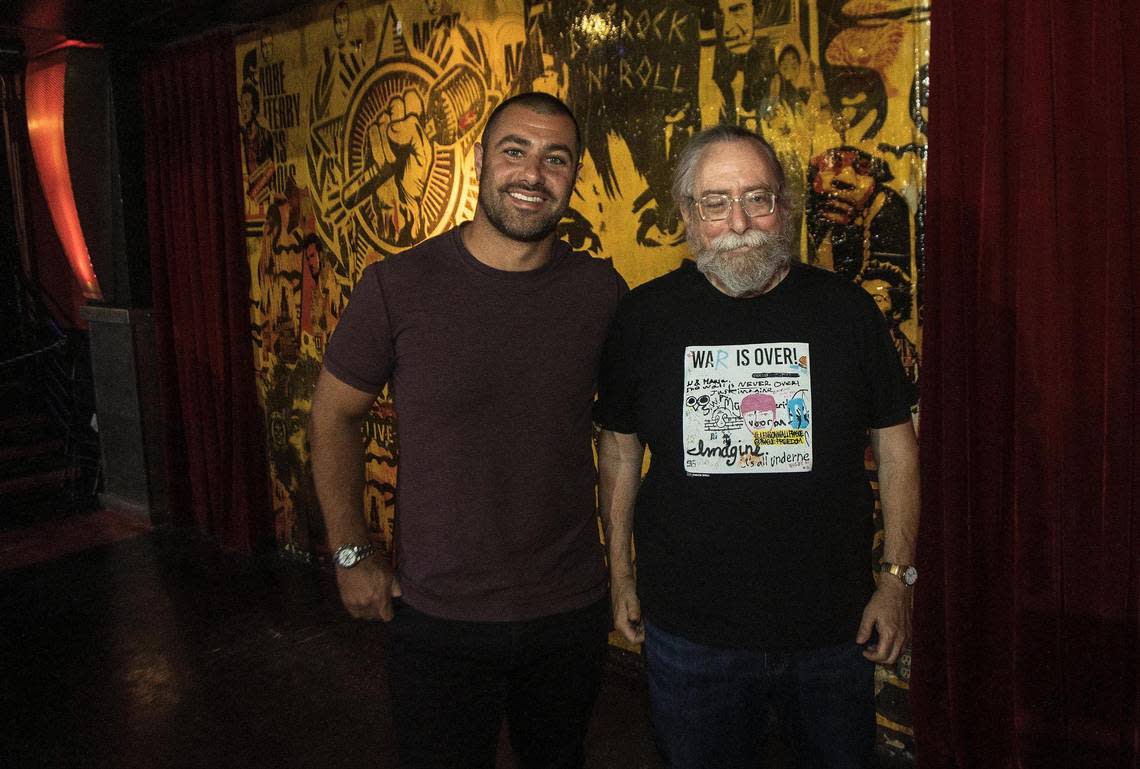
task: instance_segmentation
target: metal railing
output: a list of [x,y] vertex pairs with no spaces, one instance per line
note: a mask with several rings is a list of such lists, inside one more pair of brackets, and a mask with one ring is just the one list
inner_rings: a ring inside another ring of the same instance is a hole
[[18,298],[19,318],[0,363],[0,380],[6,389],[20,388],[49,420],[51,433],[63,441],[66,490],[74,503],[86,504],[95,497],[100,481],[100,455],[98,435],[92,424],[95,407],[87,334],[82,330],[62,330],[49,310],[42,293],[18,271]]

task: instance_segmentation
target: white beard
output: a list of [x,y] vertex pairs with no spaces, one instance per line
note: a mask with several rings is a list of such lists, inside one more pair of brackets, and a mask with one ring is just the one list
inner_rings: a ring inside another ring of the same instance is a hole
[[[688,238],[699,271],[715,280],[716,286],[729,295],[735,297],[761,293],[771,288],[770,282],[795,260],[791,240],[783,230],[773,233],[760,230],[748,230],[742,234],[728,232],[707,243],[701,243],[699,235],[689,229]],[[746,252],[731,255],[727,252],[743,247],[748,248]]]

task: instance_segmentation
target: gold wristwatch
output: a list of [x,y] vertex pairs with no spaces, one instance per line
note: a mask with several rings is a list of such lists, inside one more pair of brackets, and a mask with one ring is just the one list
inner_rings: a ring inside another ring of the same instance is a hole
[[917,568],[912,565],[896,564],[885,561],[881,563],[880,571],[894,575],[908,587],[912,586],[916,583],[918,576]]

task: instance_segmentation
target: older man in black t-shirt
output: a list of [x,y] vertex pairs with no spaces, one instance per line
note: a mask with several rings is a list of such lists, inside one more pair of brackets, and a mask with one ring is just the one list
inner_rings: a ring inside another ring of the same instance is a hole
[[[602,428],[599,459],[601,509],[607,529],[615,626],[632,642],[645,641],[655,733],[672,769],[756,769],[771,704],[783,718],[802,767],[865,768],[874,760],[873,663],[893,663],[909,637],[909,605],[918,515],[917,447],[909,413],[906,382],[882,316],[866,292],[842,278],[794,261],[790,233],[793,220],[781,166],[768,143],[744,129],[721,126],[694,136],[682,152],[674,176],[673,195],[682,213],[695,262],[631,291],[620,307],[606,347],[595,416]],[[886,560],[876,586],[870,566],[873,499],[862,465],[868,433],[878,461]],[[638,488],[645,444],[653,456],[647,477]],[[630,544],[636,534],[636,574]]]

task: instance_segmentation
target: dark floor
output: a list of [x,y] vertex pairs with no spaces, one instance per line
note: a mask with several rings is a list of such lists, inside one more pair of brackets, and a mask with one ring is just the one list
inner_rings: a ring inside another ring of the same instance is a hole
[[[395,767],[383,663],[384,625],[353,621],[342,611],[330,572],[268,556],[248,560],[223,555],[211,544],[184,531],[151,530],[139,521],[92,507],[94,486],[63,448],[32,389],[0,379],[0,675],[0,768],[49,767],[246,769],[296,767],[391,769]],[[586,743],[589,769],[662,769],[649,735],[646,694],[637,658],[614,649]],[[764,762],[768,769],[787,769],[791,758],[774,738]],[[913,769],[913,755],[881,753],[881,769]],[[503,745],[498,769],[514,769]]]
[[[395,769],[389,706],[382,666],[385,632],[383,624],[354,621],[341,609],[332,573],[269,555],[248,559],[223,555],[215,546],[182,530],[152,530],[135,520],[107,511],[32,515],[17,495],[0,494],[0,769],[47,767],[248,769],[294,767]],[[589,769],[663,769],[649,736],[647,697],[637,658],[614,649],[586,743]],[[777,738],[768,743],[764,767],[786,769],[794,762]],[[879,753],[880,769],[914,769],[913,756]],[[516,769],[504,740],[497,769]]]
[[[384,626],[350,620],[341,609],[328,573],[271,558],[245,560],[223,556],[211,545],[180,532],[143,530],[106,513],[38,525],[35,532],[23,525],[0,528],[0,767],[375,767],[395,767],[382,665]],[[608,671],[587,744],[590,768],[660,768],[648,735],[647,707],[642,683],[618,658]],[[75,533],[85,527],[93,535],[86,550]],[[47,558],[36,563],[31,548]]]

